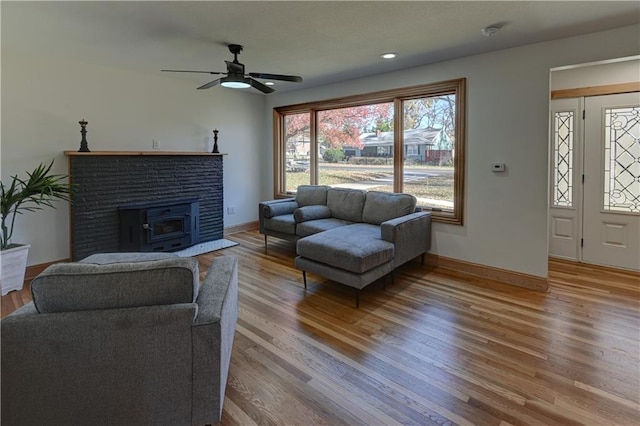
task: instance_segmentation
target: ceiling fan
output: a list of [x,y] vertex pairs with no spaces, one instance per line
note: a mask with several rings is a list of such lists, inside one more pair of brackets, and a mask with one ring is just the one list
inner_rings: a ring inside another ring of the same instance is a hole
[[228,49],[234,56],[234,61],[224,61],[227,65],[227,72],[205,71],[179,70],[160,70],[163,72],[174,72],[203,73],[215,75],[226,75],[196,88],[199,90],[213,87],[219,84],[224,87],[233,88],[244,88],[253,87],[264,93],[271,93],[276,90],[255,79],[263,79],[284,81],[291,82],[303,82],[302,77],[289,75],[272,74],[264,73],[245,73],[245,68],[244,64],[238,62],[238,54],[243,50],[243,46],[236,44],[229,44]]

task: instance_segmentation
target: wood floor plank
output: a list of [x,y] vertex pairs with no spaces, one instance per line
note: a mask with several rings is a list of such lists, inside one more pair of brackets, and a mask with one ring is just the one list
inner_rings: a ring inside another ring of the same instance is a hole
[[[202,278],[216,256],[233,255],[239,258],[239,314],[221,425],[469,425],[496,426],[547,425],[562,426],[585,425],[604,426],[640,424],[640,277],[638,273],[549,259],[549,292],[538,292],[411,261],[394,271],[394,280],[379,280],[361,291],[360,307],[356,310],[354,290],[313,274],[307,274],[308,288],[304,290],[301,272],[294,267],[295,245],[271,237],[266,250],[263,236],[256,231],[246,231],[228,236],[240,245],[198,256]],[[31,300],[29,287],[2,297],[2,317]]]
[[257,426],[257,423],[253,421],[253,419],[247,415],[248,414],[235,404],[235,402],[227,397],[225,397],[224,404],[224,410],[221,423],[227,425]]

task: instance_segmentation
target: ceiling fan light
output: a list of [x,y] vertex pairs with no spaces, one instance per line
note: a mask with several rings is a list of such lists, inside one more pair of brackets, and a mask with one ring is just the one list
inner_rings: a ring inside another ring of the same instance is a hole
[[223,82],[220,84],[224,87],[229,88],[237,88],[235,89],[242,88],[247,88],[251,85],[245,82]]
[[230,88],[238,89],[243,88],[247,88],[252,87],[248,79],[242,76],[236,76],[230,75],[222,78],[220,83],[223,87]]

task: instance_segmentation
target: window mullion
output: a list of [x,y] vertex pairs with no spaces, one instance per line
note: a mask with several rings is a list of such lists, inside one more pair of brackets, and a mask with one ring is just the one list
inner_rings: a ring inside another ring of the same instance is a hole
[[404,139],[403,131],[404,125],[402,100],[398,98],[394,98],[394,111],[393,109],[394,116],[394,157],[393,155],[394,163],[394,192],[403,192],[403,137]]
[[310,160],[310,183],[313,185],[317,185],[318,179],[318,152],[317,129],[317,110],[312,110],[309,112],[310,116],[310,154],[309,152]]
[[284,124],[285,116],[277,113],[274,109],[273,118],[274,125],[273,132],[274,141],[277,141],[274,151],[274,171],[273,176],[275,185],[274,190],[274,196],[277,197],[279,192],[284,191],[285,183],[284,170],[282,166],[284,164],[285,160]]

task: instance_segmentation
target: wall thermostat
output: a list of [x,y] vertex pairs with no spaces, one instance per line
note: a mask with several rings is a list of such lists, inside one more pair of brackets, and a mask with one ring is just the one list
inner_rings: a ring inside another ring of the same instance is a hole
[[491,168],[493,172],[504,172],[505,170],[505,163],[492,163]]

